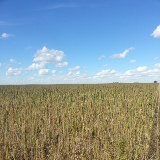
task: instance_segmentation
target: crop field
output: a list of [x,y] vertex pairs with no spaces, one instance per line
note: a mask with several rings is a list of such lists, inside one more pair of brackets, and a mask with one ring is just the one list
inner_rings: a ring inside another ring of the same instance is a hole
[[159,130],[160,126],[159,119],[160,112],[159,107],[159,92],[160,88],[158,84],[98,84],[96,85],[35,85],[13,86],[0,86],[0,159],[5,160],[39,160],[43,159],[56,160],[72,160],[76,159],[89,160],[97,159],[98,160],[113,160],[138,160],[159,159],[160,151],[160,137]]

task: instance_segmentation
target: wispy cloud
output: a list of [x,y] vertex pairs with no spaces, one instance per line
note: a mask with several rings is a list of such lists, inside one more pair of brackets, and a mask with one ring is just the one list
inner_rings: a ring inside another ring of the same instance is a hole
[[1,37],[0,38],[4,39],[14,36],[12,34],[2,33]]
[[47,7],[47,10],[57,9],[70,8],[76,8],[80,6],[73,4],[57,4]]
[[72,74],[72,72],[70,70],[67,75],[67,76],[71,76]]
[[106,58],[105,57],[105,55],[101,55],[98,59],[99,60]]
[[81,68],[80,66],[76,66],[73,68],[69,68],[69,71],[73,71],[77,70]]
[[11,58],[10,61],[11,64],[16,64],[20,65],[21,63],[22,62],[17,62],[16,60]]
[[159,58],[160,57],[155,57],[154,60],[158,60]]
[[7,24],[5,22],[0,20],[0,26],[3,26]]
[[1,21],[0,19],[0,26],[6,27],[9,26],[17,26],[27,24],[27,22],[25,22],[30,20],[18,19],[20,20],[16,20],[16,22],[14,21],[15,22],[9,21],[11,22]]
[[13,26],[17,25],[15,22],[13,22],[15,23],[11,22],[0,20],[0,26]]
[[109,65],[107,64],[102,65],[105,67]]
[[160,38],[160,25],[158,26],[157,27],[153,32],[151,35],[152,36],[155,38]]
[[17,62],[13,59],[10,59],[11,64],[12,63],[13,63]]
[[137,61],[133,59],[134,60],[130,60],[130,63],[135,63]]
[[130,51],[134,49],[135,48],[131,47],[127,49],[122,53],[116,54],[111,55],[110,58],[114,59],[115,58],[125,58],[126,56],[129,52]]

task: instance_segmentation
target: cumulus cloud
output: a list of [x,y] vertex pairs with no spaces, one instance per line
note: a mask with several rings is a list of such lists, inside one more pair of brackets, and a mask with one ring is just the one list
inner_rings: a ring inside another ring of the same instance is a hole
[[131,47],[127,49],[122,53],[116,54],[111,55],[110,58],[114,59],[115,58],[125,58],[126,56],[129,52],[130,51],[134,49],[135,48]]
[[[56,67],[63,67],[68,65],[68,62],[64,61],[65,57],[64,52],[62,51],[60,51],[52,49],[48,49],[48,48],[44,46],[42,49],[36,51],[38,52],[34,55],[33,62],[35,63],[33,63],[26,69],[30,70],[34,70],[39,69],[38,75],[44,75],[49,74],[49,69],[46,69],[49,67],[45,66],[48,64],[46,63],[51,63],[55,64]],[[53,75],[54,74],[53,72],[55,71],[52,71]]]
[[98,59],[99,60],[106,58],[105,57],[105,55],[101,55]]
[[126,71],[125,73],[120,76],[120,78],[128,77],[132,76],[135,77],[133,76],[138,77],[139,77],[143,75],[146,75],[148,71],[147,68],[147,66],[141,66],[135,69]]
[[109,73],[110,69],[106,70],[102,70],[102,71],[97,73],[98,76],[105,75]]
[[[80,71],[77,71],[77,70],[79,70],[81,67],[80,66],[76,66],[72,68],[69,68],[69,71],[67,75],[69,78],[70,76],[77,76],[77,75],[80,75]],[[75,71],[76,71],[76,72]]]
[[160,38],[160,25],[158,26],[157,27],[153,32],[151,35],[152,36],[155,38]]
[[135,63],[137,61],[135,60],[130,60],[130,63]]
[[94,75],[94,79],[99,78],[103,78],[107,76],[109,77],[114,75],[115,76],[119,75],[117,74],[119,73],[114,70],[108,69],[107,70],[103,70],[97,73],[95,77]]
[[69,68],[69,71],[73,71],[77,70],[81,68],[80,66],[76,66],[73,68]]
[[120,78],[124,80],[125,79],[129,80],[127,81],[135,80],[139,80],[143,82],[149,81],[153,81],[153,79],[151,78],[150,80],[150,77],[154,77],[154,78],[159,77],[160,79],[160,70],[156,68],[154,69],[148,69],[147,67],[143,67],[142,69],[142,67],[138,67],[138,68],[131,70],[129,70],[120,76]]
[[156,64],[155,65],[156,68],[160,68],[160,63],[158,63]]
[[28,70],[42,69],[46,68],[45,64],[43,63],[37,64],[39,63],[35,63],[31,64],[28,68]]
[[81,74],[80,71],[75,71],[77,72],[71,71],[69,71],[67,75],[63,75],[60,77],[56,76],[54,79],[54,80],[59,79],[58,83],[62,82],[65,83],[103,83],[122,82],[152,82],[156,79],[160,79],[160,69],[157,68],[153,69],[148,69],[147,66],[140,66],[134,69],[128,70],[124,73],[121,73],[115,70],[110,69],[102,70],[96,74],[91,75]]
[[147,66],[141,66],[137,68],[136,71],[140,72],[145,71],[147,70]]
[[23,69],[22,68],[18,68],[12,69],[14,68],[8,68],[8,71],[7,69],[6,74],[7,76],[12,75],[16,76],[21,74]]
[[80,71],[76,71],[76,72],[69,71],[67,75],[65,76],[62,77],[64,78],[60,78],[64,80],[64,83],[91,83],[91,80],[90,82],[87,80],[90,80],[88,79],[93,80],[93,76],[90,76],[85,74],[81,74]]
[[52,49],[51,50],[45,47],[45,46],[40,50],[38,50],[34,57],[33,62],[40,63],[53,63],[57,66],[55,67],[63,67],[68,65],[68,62],[64,62],[64,60],[65,56],[63,51],[60,51]]
[[148,70],[148,73],[147,73],[149,77],[154,77],[152,76],[156,77],[159,77],[160,79],[160,69],[154,68],[156,69]]
[[66,62],[62,62],[55,64],[57,65],[55,66],[60,68],[68,65],[68,62],[64,61]]
[[5,33],[2,33],[1,38],[5,39],[10,37],[13,36],[13,35]]
[[49,69],[40,69],[38,73],[38,75],[42,75],[40,76],[44,75],[48,75],[49,73]]

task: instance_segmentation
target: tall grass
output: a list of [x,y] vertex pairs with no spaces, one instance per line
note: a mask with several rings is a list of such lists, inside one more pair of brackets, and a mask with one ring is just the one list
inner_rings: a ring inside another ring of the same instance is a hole
[[158,103],[157,84],[106,84],[102,85],[54,85],[12,86],[0,86],[0,159],[38,159],[92,159],[147,159],[148,154],[154,114],[156,106],[159,105]]

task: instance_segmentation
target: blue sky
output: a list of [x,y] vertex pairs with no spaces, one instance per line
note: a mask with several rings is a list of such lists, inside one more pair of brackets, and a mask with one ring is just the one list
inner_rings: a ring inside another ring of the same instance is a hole
[[160,0],[147,0],[143,1],[137,0],[53,0],[30,0],[26,1],[22,0],[0,0],[0,84],[33,84],[86,83],[99,83],[122,82],[152,82],[155,80],[160,81]]

